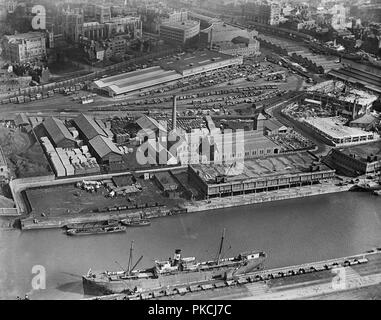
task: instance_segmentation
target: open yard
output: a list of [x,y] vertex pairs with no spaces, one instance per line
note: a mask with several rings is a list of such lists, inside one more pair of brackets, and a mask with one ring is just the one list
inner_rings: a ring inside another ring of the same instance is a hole
[[101,186],[98,191],[92,193],[82,189],[78,188],[73,184],[67,184],[58,186],[32,189],[26,190],[26,196],[30,204],[32,211],[32,215],[39,216],[43,213],[48,216],[56,216],[64,214],[73,214],[90,212],[99,208],[100,209],[107,207],[120,206],[132,206],[144,204],[154,205],[156,202],[170,206],[174,206],[184,200],[178,199],[170,199],[162,195],[162,192],[153,180],[148,180],[138,179],[138,183],[142,186],[142,191],[134,195],[120,196],[112,198],[107,196],[109,193],[104,186]]

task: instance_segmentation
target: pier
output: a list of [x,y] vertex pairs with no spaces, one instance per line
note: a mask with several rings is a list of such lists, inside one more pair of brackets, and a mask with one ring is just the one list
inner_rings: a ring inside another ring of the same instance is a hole
[[310,263],[259,271],[234,277],[230,279],[217,279],[212,281],[196,283],[191,283],[180,286],[167,287],[160,290],[139,292],[130,295],[124,294],[117,294],[95,297],[90,300],[127,300],[174,299],[248,299],[300,299],[311,298],[334,293],[338,294],[356,289],[376,286],[381,283],[380,267],[381,263],[381,247],[362,254]]

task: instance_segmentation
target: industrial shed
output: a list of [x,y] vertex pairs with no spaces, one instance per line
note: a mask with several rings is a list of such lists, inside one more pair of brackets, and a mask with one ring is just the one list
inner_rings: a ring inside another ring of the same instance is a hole
[[87,115],[82,114],[80,115],[74,119],[74,123],[77,128],[79,131],[80,135],[84,140],[89,141],[99,135],[106,137],[107,137],[107,135],[105,131],[99,126],[93,118]]
[[95,157],[99,163],[104,164],[117,163],[123,161],[122,154],[115,144],[109,138],[99,135],[89,141],[89,146],[90,150]]
[[54,147],[67,148],[73,148],[76,146],[76,142],[71,134],[68,129],[62,121],[54,117],[49,117],[42,123],[50,140],[53,143]]
[[131,72],[123,73],[119,75],[113,76],[98,80],[93,82],[93,88],[105,94],[110,96],[114,96],[131,92],[176,80],[183,78],[180,74],[175,71],[171,70],[164,70],[158,66],[154,67],[148,68]]

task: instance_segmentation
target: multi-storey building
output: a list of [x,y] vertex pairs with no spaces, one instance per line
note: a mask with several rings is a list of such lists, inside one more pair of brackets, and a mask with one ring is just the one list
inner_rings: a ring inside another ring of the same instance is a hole
[[79,42],[83,37],[90,40],[103,40],[110,39],[118,35],[124,34],[129,36],[129,38],[140,38],[142,34],[142,23],[139,16],[117,17],[104,19],[109,16],[100,14],[96,17],[97,21],[84,22],[84,15],[83,11],[77,11],[64,13],[63,30],[65,38],[74,42]]
[[7,35],[3,38],[2,42],[2,46],[4,57],[12,62],[19,63],[39,61],[46,58],[46,33],[38,32],[31,32],[27,33],[13,35]]
[[200,22],[192,20],[187,20],[180,22],[172,22],[163,23],[160,27],[160,38],[168,43],[180,45],[185,45],[193,38],[199,35],[200,29]]
[[281,12],[281,9],[279,5],[274,3],[269,4],[265,3],[246,3],[243,7],[243,14],[247,20],[249,20],[260,23],[266,24],[275,25],[279,24],[279,20]]

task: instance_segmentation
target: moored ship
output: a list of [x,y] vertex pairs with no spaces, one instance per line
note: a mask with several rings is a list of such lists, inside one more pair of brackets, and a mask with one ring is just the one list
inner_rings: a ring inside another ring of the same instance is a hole
[[126,226],[134,227],[143,226],[149,226],[151,223],[149,219],[124,219],[120,221],[122,222],[121,223]]
[[107,226],[105,227],[100,227],[86,228],[68,229],[66,232],[67,235],[74,236],[83,236],[87,235],[104,234],[110,233],[125,232],[127,227],[123,226]]
[[74,223],[68,224],[64,226],[67,229],[79,229],[103,227],[108,227],[117,226],[119,225],[119,221],[117,220],[110,219],[108,220],[92,222]]
[[238,254],[237,256],[229,258],[221,258],[225,231],[224,231],[221,240],[217,259],[203,262],[198,262],[195,257],[182,257],[180,248],[176,250],[173,258],[168,260],[160,261],[156,260],[153,267],[140,270],[134,270],[143,257],[142,255],[132,268],[132,257],[133,245],[131,245],[129,262],[127,270],[115,271],[92,272],[90,268],[88,273],[82,277],[83,283],[84,293],[90,295],[102,295],[118,293],[126,293],[139,292],[164,288],[178,285],[208,281],[215,279],[228,278],[254,271],[263,269],[266,255],[263,251],[252,251]]

